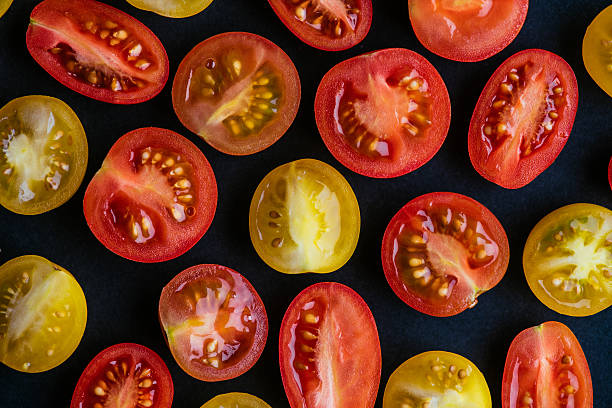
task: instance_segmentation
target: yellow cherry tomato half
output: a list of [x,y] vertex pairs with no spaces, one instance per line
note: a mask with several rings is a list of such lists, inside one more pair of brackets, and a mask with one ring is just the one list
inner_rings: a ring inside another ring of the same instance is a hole
[[332,167],[320,161],[312,159],[302,159],[280,166],[268,174],[259,185],[251,203],[249,218],[249,226],[252,243],[260,257],[271,267],[281,272],[290,274],[307,272],[328,273],[337,270],[347,262],[356,248],[360,229],[360,211],[354,192],[344,177]]
[[428,406],[440,408],[455,408],[459,407],[482,408],[491,408],[492,404],[490,392],[484,376],[474,364],[467,359],[457,354],[441,351],[429,351],[410,358],[397,368],[391,375],[384,391],[383,408],[413,407],[418,408]]
[[596,314],[612,305],[612,210],[597,205],[580,203],[566,206],[552,212],[538,222],[528,237],[523,254],[523,266],[528,284],[537,298],[549,308],[559,313],[572,316],[586,316]]
[[583,42],[583,46],[582,53],[585,66],[588,72],[593,79],[608,95],[612,96],[612,5],[610,5],[599,14],[588,27]]
[[13,0],[0,0],[0,17],[2,17],[6,12],[10,6],[12,4]]
[[166,17],[179,18],[189,17],[201,12],[211,4],[213,0],[126,0],[132,5],[137,8],[155,13]]
[[84,333],[87,317],[87,306],[83,291],[73,276],[63,268],[39,256],[27,255],[13,259],[0,266],[0,362],[18,371],[33,373],[47,371],[63,363],[76,349]]
[[244,393],[228,393],[219,395],[210,400],[200,408],[272,408],[266,402],[250,394]]
[[0,109],[0,187],[0,205],[15,213],[29,215],[40,214],[60,206],[73,196],[82,182],[86,169],[88,157],[88,145],[84,130],[77,116],[71,108],[59,99],[46,96],[25,96],[13,100]]

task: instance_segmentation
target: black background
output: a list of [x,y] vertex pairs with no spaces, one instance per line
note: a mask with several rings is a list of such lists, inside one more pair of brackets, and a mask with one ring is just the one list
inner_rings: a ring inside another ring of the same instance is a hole
[[[610,407],[612,389],[610,385],[612,308],[588,318],[573,318],[556,314],[538,301],[527,286],[521,264],[522,249],[530,229],[546,214],[564,205],[581,201],[612,207],[606,168],[612,152],[611,99],[590,79],[581,61],[581,43],[588,24],[611,0],[532,0],[526,23],[516,40],[499,54],[481,63],[457,63],[440,58],[425,50],[416,39],[410,25],[406,1],[374,0],[374,20],[369,36],[359,45],[345,52],[328,53],[308,47],[290,33],[276,17],[266,0],[217,0],[201,14],[188,19],[170,19],[136,9],[122,0],[104,0],[142,21],[160,37],[170,57],[171,79],[159,96],[148,102],[133,106],[116,106],[88,99],[60,85],[32,60],[24,46],[29,14],[37,1],[17,0],[0,21],[0,106],[23,95],[42,94],[61,98],[77,112],[87,133],[90,149],[88,170],[83,183],[73,198],[60,208],[39,216],[19,216],[0,208],[0,263],[24,254],[39,254],[68,269],[82,285],[88,301],[89,320],[83,340],[74,354],[63,365],[43,374],[21,374],[0,364],[0,407],[67,407],[75,385],[84,367],[100,350],[119,342],[136,342],[150,347],[162,356],[174,377],[176,407],[198,407],[217,394],[235,391],[254,393],[274,407],[287,407],[278,367],[278,331],[283,314],[293,297],[310,284],[328,280],[345,283],[361,294],[371,308],[377,322],[383,354],[382,378],[377,407],[381,406],[383,390],[390,373],[405,360],[423,351],[439,349],[458,353],[472,360],[483,371],[490,388],[494,406],[500,406],[500,388],[506,352],[513,337],[525,328],[550,320],[562,321],[575,332],[588,359],[592,375],[595,407]],[[437,67],[446,83],[452,100],[452,123],[446,142],[433,160],[415,172],[394,180],[374,180],[354,174],[335,161],[322,142],[314,122],[313,105],[316,88],[324,73],[339,62],[364,52],[389,47],[405,47],[421,53]],[[179,132],[200,146],[211,163],[219,184],[219,207],[211,229],[192,250],[175,260],[149,266],[125,260],[106,250],[89,231],[82,212],[82,198],[87,185],[116,139],[132,129],[155,125]],[[512,254],[508,272],[500,284],[482,296],[476,308],[450,318],[435,318],[418,313],[401,302],[386,284],[380,262],[380,246],[385,226],[398,209],[412,198],[431,191],[454,191],[473,197],[489,208],[500,220],[508,233]],[[219,153],[179,124],[171,105],[171,81],[181,59],[200,41],[223,31],[249,31],[273,40],[293,59],[302,79],[302,102],[296,121],[280,141],[261,153],[246,157],[232,157]],[[543,48],[562,55],[575,70],[580,88],[580,103],[572,135],[555,163],[532,183],[519,190],[506,190],[481,178],[472,168],[467,151],[467,127],[480,92],[493,71],[509,56],[526,48]],[[354,188],[362,213],[362,229],[356,253],[344,267],[330,275],[283,275],[267,267],[256,255],[248,235],[248,211],[252,194],[263,177],[280,164],[307,157],[323,160],[338,169]],[[204,383],[190,377],[177,366],[163,340],[157,317],[158,297],[163,286],[180,271],[198,263],[219,263],[233,268],[245,275],[259,292],[267,308],[270,326],[268,342],[260,361],[242,377],[219,383]]]

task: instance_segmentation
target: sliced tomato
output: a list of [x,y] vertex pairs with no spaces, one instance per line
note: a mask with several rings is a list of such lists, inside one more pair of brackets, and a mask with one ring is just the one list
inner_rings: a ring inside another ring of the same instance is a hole
[[523,255],[523,267],[528,284],[538,299],[548,307],[559,313],[574,316],[589,316],[604,310],[612,305],[612,210],[596,205],[582,203],[569,205],[556,210],[546,216],[534,227],[527,240]]
[[524,407],[529,408],[593,408],[591,377],[587,360],[577,339],[570,329],[562,323],[551,321],[523,331],[517,335],[510,346],[505,363],[502,385],[502,408]]
[[300,101],[301,89],[299,75],[291,59],[277,45],[258,35],[240,32],[230,32],[214,36],[198,44],[181,62],[173,83],[172,96],[174,109],[179,119],[188,129],[197,134],[217,150],[232,155],[249,155],[265,149],[277,141],[287,130],[296,116]]
[[387,281],[397,296],[414,309],[433,316],[449,316],[457,314],[476,305],[478,296],[494,287],[503,277],[509,264],[509,245],[506,233],[497,218],[484,206],[471,198],[456,193],[436,192],[417,197],[404,206],[392,219],[385,232],[382,245],[382,264]]
[[282,380],[291,408],[324,408],[335,407],[372,408],[375,402],[381,374],[381,352],[377,328],[373,315],[364,300],[353,289],[338,283],[324,282],[307,287],[292,301],[283,318],[280,330],[279,357]]
[[612,96],[612,33],[609,28],[612,24],[612,4],[597,15],[587,29],[583,42],[582,53],[585,66],[588,72],[593,79],[608,95]]
[[219,395],[210,400],[200,408],[272,408],[266,402],[252,395],[244,393],[238,393],[237,392]]
[[431,52],[448,59],[465,62],[474,62],[486,59],[498,53],[509,45],[516,37],[520,31],[526,19],[529,0],[408,0],[411,23],[415,33],[420,42]]
[[166,340],[175,359],[181,368],[190,375],[203,381],[220,381],[238,377],[250,369],[258,360],[265,346],[268,330],[268,322],[265,307],[253,286],[239,273],[229,268],[218,265],[198,265],[187,269],[176,276],[162,290],[159,306],[159,316]]
[[286,27],[301,40],[305,43],[318,49],[329,51],[338,51],[350,48],[361,42],[369,32],[372,20],[373,9],[371,0],[306,0],[302,1],[292,0],[268,0],[270,5]]
[[3,147],[0,151],[0,205],[16,213],[29,215],[40,214],[58,207],[72,197],[82,182],[88,162],[88,144],[82,124],[72,109],[61,100],[46,96],[25,96],[11,101],[0,110],[0,142]]
[[163,360],[153,351],[141,345],[128,343],[113,345],[99,353],[87,366],[78,381],[72,399],[70,408],[100,407],[117,408],[129,407],[138,408],[171,408],[174,390],[171,376]]
[[197,243],[207,230],[213,219],[217,202],[217,186],[213,171],[202,152],[192,143],[178,134],[169,130],[157,128],[142,128],[127,133],[114,144],[86,191],[84,201],[85,218],[92,232],[106,248],[125,258],[141,262],[160,262],[180,256]]
[[0,0],[0,17],[2,17],[6,12],[9,8],[13,1],[14,0]]
[[519,52],[506,60],[494,73],[481,94],[470,123],[468,145],[471,162],[478,173],[488,180],[505,188],[514,189],[522,187],[531,182],[554,162],[568,140],[574,121],[578,105],[578,86],[572,68],[559,56],[544,50],[532,49]]
[[25,255],[11,260],[0,266],[0,362],[18,371],[36,373],[49,370],[61,364],[73,354],[80,342],[84,333],[87,319],[87,307],[85,297],[80,286],[73,276],[63,268],[39,256]]
[[315,116],[319,131],[327,147],[337,160],[353,171],[366,176],[384,178],[395,177],[411,172],[429,161],[441,147],[445,139],[450,125],[451,107],[448,92],[443,80],[434,67],[423,57],[409,50],[396,48],[382,50],[362,55],[342,62],[334,67],[325,75],[318,88],[315,101]]
[[144,10],[153,12],[163,16],[175,18],[183,18],[192,16],[199,13],[205,9],[211,4],[213,0],[126,0],[133,6]]
[[34,59],[53,77],[67,87],[84,95],[100,101],[118,104],[133,104],[146,101],[157,95],[162,89],[167,81],[169,73],[169,61],[165,50],[159,39],[145,26],[137,20],[121,11],[102,3],[92,0],[46,0],[35,7],[31,15],[26,37],[27,48]]

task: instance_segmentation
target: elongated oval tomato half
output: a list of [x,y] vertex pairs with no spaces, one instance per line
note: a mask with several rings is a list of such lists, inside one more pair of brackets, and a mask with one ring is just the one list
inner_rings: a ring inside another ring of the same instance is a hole
[[233,155],[249,155],[265,149],[277,141],[289,128],[296,116],[300,104],[301,88],[298,72],[288,55],[272,42],[255,34],[239,32],[228,32],[211,37],[197,45],[181,62],[173,83],[172,93],[173,107],[179,119],[188,129],[197,134],[218,151]]
[[509,261],[509,245],[506,233],[497,218],[484,206],[471,198],[456,193],[436,192],[417,197],[404,206],[392,219],[385,232],[382,245],[382,264],[387,281],[397,296],[414,309],[427,314],[440,317],[455,315],[476,305],[478,296],[492,288],[504,277]]
[[582,50],[583,60],[586,68],[589,74],[593,79],[608,95],[612,96],[612,33],[609,28],[612,24],[612,4],[597,15],[587,29],[583,42]]
[[145,26],[137,20],[121,11],[102,3],[92,0],[45,0],[33,9],[26,36],[27,48],[34,59],[52,76],[64,85],[77,92],[100,101],[118,104],[133,104],[146,101],[157,95],[162,89],[167,81],[169,73],[169,61],[165,50],[159,39]]
[[486,59],[498,53],[509,45],[516,37],[520,31],[526,19],[529,0],[408,0],[411,22],[415,33],[420,42],[431,52],[448,59],[465,62],[474,62]]
[[258,360],[264,348],[267,339],[268,323],[266,311],[263,303],[253,286],[239,273],[229,268],[218,265],[198,265],[187,269],[176,276],[162,290],[159,306],[159,317],[167,342],[176,361],[184,371],[195,378],[205,381],[220,381],[238,377],[250,369]]
[[437,71],[425,58],[409,50],[400,48],[380,50],[349,59],[333,67],[323,78],[318,88],[315,101],[315,115],[317,126],[325,144],[337,160],[350,169],[365,176],[381,178],[397,177],[415,170],[430,160],[442,146],[450,126],[451,108],[448,92],[443,80]]
[[129,132],[118,140],[110,150],[101,167],[88,186],[84,199],[84,214],[91,231],[106,248],[125,258],[141,262],[160,262],[178,257],[197,243],[207,230],[213,219],[217,202],[217,186],[213,171],[202,152],[192,143],[178,134],[169,130],[157,128],[143,128]]
[[318,49],[329,51],[338,51],[350,48],[361,42],[367,35],[371,26],[373,11],[371,0],[306,0],[302,1],[292,0],[268,0],[270,5],[286,27],[301,40],[305,43]]
[[70,408],[100,407],[119,408],[127,407],[140,408],[171,408],[174,391],[172,379],[167,367],[161,358],[153,351],[141,345],[129,343],[113,345],[99,353],[86,367],[80,377],[72,397]]
[[520,52],[510,57],[495,71],[481,94],[471,120],[468,138],[468,146],[471,162],[478,173],[488,180],[508,189],[516,189],[524,186],[532,181],[552,164],[566,144],[572,129],[578,105],[578,85],[573,71],[567,62],[557,55],[544,50],[532,49]]
[[374,406],[381,374],[381,354],[378,333],[372,313],[363,299],[355,291],[339,283],[323,282],[305,288],[293,301],[284,315],[280,331],[279,357],[282,380],[291,408],[370,408]]
[[577,339],[570,329],[562,323],[551,321],[525,330],[518,334],[510,345],[505,364],[502,385],[502,408],[516,408],[520,407],[539,408],[593,408],[591,376],[586,358]]

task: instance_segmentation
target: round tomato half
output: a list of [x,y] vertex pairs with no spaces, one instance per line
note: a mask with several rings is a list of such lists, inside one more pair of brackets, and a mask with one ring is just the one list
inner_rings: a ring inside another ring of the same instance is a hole
[[14,0],[0,0],[0,17],[2,17],[6,12],[9,8],[13,1]]
[[181,62],[174,80],[172,91],[173,107],[183,125],[201,137],[215,149],[231,155],[249,155],[265,149],[277,141],[287,130],[295,118],[299,107],[301,91],[299,75],[291,59],[277,45],[258,35],[240,32],[230,32],[214,36],[198,44]]
[[612,210],[592,204],[572,204],[553,211],[536,224],[528,237],[523,254],[523,265],[526,278],[531,289],[538,299],[548,307],[559,313],[574,316],[586,316],[596,314],[612,305]]
[[391,374],[385,389],[383,399],[383,408],[389,408],[456,407],[492,408],[490,391],[483,375],[473,363],[460,355],[443,351],[428,351],[413,357],[403,363]]
[[551,321],[525,330],[518,334],[510,345],[505,364],[502,385],[502,408],[524,407],[529,408],[593,408],[591,376],[586,358],[577,339],[570,329],[562,323]]
[[554,162],[568,140],[574,121],[578,105],[578,85],[573,71],[567,62],[557,55],[544,50],[532,49],[519,52],[506,60],[494,73],[481,94],[471,120],[468,138],[468,145],[471,162],[478,173],[488,180],[505,188],[512,189],[520,188],[531,182]]
[[412,26],[419,41],[431,52],[448,59],[465,62],[474,62],[486,59],[498,53],[509,45],[516,37],[520,31],[526,19],[529,0],[409,0],[408,4]]
[[350,48],[361,42],[367,35],[371,26],[373,11],[371,0],[330,0],[326,1],[314,0],[299,1],[295,0],[268,0],[270,5],[286,27],[301,40],[305,43],[318,49],[329,51],[338,51]]
[[0,142],[3,147],[0,151],[0,205],[16,213],[29,215],[40,214],[60,206],[73,196],[82,182],[86,169],[88,158],[88,144],[82,124],[72,109],[61,100],[46,96],[25,96],[11,101],[0,110]]
[[128,343],[113,345],[99,353],[87,366],[79,379],[74,392],[70,408],[101,407],[117,408],[121,407],[140,408],[171,408],[174,390],[171,376],[163,360],[153,351],[141,345]]
[[354,192],[344,177],[332,167],[320,161],[312,159],[302,159],[278,167],[268,174],[259,185],[252,199],[249,214],[249,227],[251,240],[255,249],[264,262],[277,271],[290,274],[307,272],[324,273],[332,272],[343,266],[351,257],[356,247],[360,230],[360,211]]
[[384,178],[396,177],[411,172],[429,161],[441,147],[445,139],[450,125],[451,111],[450,99],[444,81],[434,67],[423,57],[409,50],[400,48],[380,50],[349,59],[333,67],[323,78],[318,88],[315,101],[315,115],[318,129],[327,147],[337,160],[350,169],[365,176]]
[[0,266],[0,362],[18,371],[33,373],[47,371],[59,365],[71,356],[79,344],[84,333],[87,319],[87,306],[83,291],[73,276],[63,268],[39,256],[27,255],[13,259]]
[[102,3],[92,0],[45,0],[33,9],[26,37],[27,47],[31,55],[48,73],[65,86],[79,93],[100,101],[118,104],[133,104],[146,101],[157,95],[162,89],[167,81],[169,73],[169,61],[165,50],[159,39],[145,26],[137,20],[121,11]]
[[186,373],[202,381],[219,381],[235,378],[245,373],[257,362],[265,346],[268,330],[267,314],[263,303],[253,286],[239,273],[229,268],[218,265],[198,265],[187,269],[176,276],[162,290],[159,306],[159,317],[166,340],[177,363]]
[[509,264],[509,245],[506,233],[499,221],[485,206],[470,198],[456,193],[436,192],[417,197],[404,206],[392,219],[385,232],[382,245],[382,264],[387,281],[397,296],[414,309],[433,316],[452,316],[476,305],[478,296],[492,288],[503,278]]
[[126,0],[133,6],[144,10],[153,12],[163,16],[175,18],[183,18],[192,16],[199,13],[205,9],[211,4],[213,0]]
[[178,134],[169,130],[157,128],[142,128],[130,132],[123,136],[114,144],[86,190],[84,201],[85,218],[92,232],[106,248],[125,258],[141,262],[160,262],[180,256],[196,244],[209,228],[215,213],[217,201],[217,186],[213,171],[202,152],[192,143]]
[[324,282],[307,287],[293,300],[284,316],[280,330],[279,357],[282,380],[291,408],[324,408],[335,407],[372,408],[375,402],[381,374],[381,354],[378,333],[372,313],[363,299],[354,291],[348,287],[338,283]]
[[219,395],[210,400],[200,408],[272,408],[266,402],[250,394],[233,392],[226,394]]
[[609,28],[612,24],[612,4],[597,15],[587,29],[583,42],[582,53],[585,66],[588,72],[593,79],[608,95],[612,96],[612,33]]

